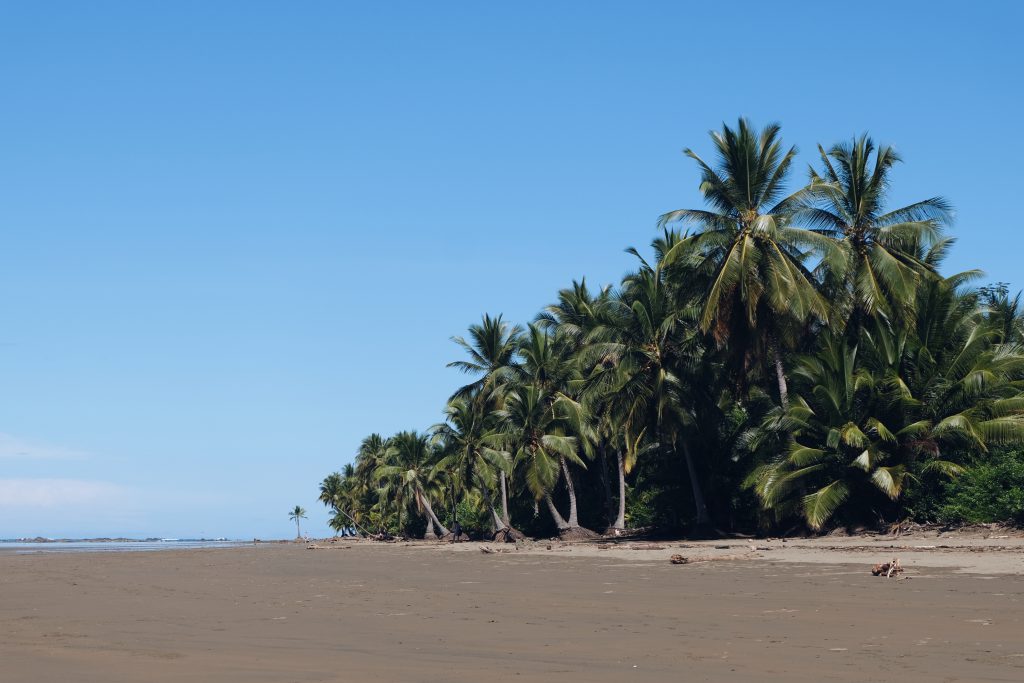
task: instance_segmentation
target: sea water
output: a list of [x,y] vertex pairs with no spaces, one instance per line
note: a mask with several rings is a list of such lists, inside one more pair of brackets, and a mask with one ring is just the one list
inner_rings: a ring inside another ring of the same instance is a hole
[[217,539],[145,539],[147,540],[87,541],[55,541],[49,542],[10,540],[0,540],[0,553],[12,552],[16,554],[65,552],[111,552],[172,550],[234,547],[252,543],[252,541]]

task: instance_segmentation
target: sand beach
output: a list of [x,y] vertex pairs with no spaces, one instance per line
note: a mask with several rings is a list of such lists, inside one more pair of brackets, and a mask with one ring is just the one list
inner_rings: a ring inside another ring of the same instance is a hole
[[[0,554],[0,679],[6,682],[235,681],[617,681],[1018,681],[1024,679],[1024,539],[988,537],[889,536],[815,539],[592,543],[531,542],[518,545],[354,542],[269,544],[227,549],[118,553]],[[898,578],[873,578],[868,567],[897,555],[907,570]],[[669,563],[672,553],[695,560],[683,566]]]

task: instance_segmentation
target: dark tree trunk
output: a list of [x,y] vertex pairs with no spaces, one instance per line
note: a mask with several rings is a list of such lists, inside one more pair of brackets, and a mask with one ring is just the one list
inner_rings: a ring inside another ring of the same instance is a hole
[[711,520],[705,502],[693,459],[691,455],[688,443],[684,439],[682,447],[690,479],[692,492],[696,509],[696,518],[695,522],[698,527],[708,527]]

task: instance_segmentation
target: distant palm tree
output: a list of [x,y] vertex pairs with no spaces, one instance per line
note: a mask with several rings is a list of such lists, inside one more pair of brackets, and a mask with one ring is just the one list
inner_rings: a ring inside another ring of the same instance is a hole
[[300,523],[300,519],[307,519],[306,511],[303,507],[296,505],[294,509],[289,512],[289,519],[296,522],[297,530],[297,538],[302,538]]

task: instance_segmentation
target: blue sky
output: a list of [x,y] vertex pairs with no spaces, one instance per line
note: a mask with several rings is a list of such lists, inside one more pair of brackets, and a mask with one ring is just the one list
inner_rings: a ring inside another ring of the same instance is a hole
[[443,366],[458,355],[450,339],[486,311],[525,321],[574,278],[613,283],[633,264],[623,248],[651,242],[658,213],[700,203],[695,169],[680,149],[709,152],[707,131],[744,114],[759,124],[780,120],[785,140],[801,148],[800,181],[814,149],[864,131],[898,148],[907,162],[894,174],[893,203],[943,194],[957,206],[956,247],[947,270],[977,267],[1017,288],[1022,237],[1018,206],[1024,145],[1018,126],[1024,56],[1017,30],[1024,15],[1018,3],[789,3],[691,6],[687,3],[247,3],[4,3],[0,10],[0,388],[0,535],[288,536],[288,508],[306,506],[311,533],[327,533],[326,514],[315,498],[318,481],[350,459],[362,435],[430,426],[461,377]]

